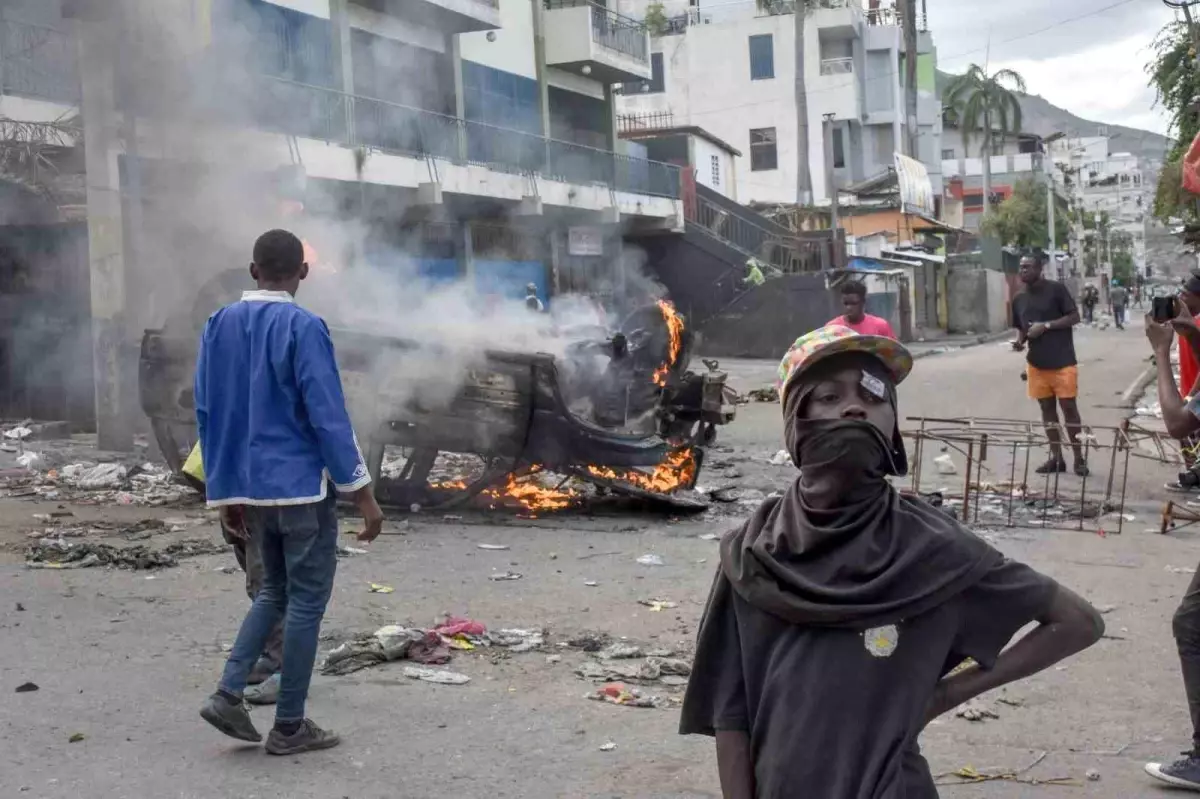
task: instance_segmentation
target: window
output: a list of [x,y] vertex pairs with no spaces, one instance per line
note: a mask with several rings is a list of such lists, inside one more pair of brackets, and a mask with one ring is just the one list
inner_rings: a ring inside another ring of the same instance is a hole
[[956,157],[956,151],[952,148],[947,149],[943,149],[941,152],[941,158],[944,160],[954,160]]
[[845,167],[845,151],[843,133],[842,128],[833,128],[832,133],[833,167],[839,169]]
[[711,155],[711,168],[712,188],[720,188],[720,163],[719,156],[715,155]]
[[665,80],[663,54],[659,52],[651,54],[652,75],[649,81],[641,80],[630,81],[620,84],[620,93],[627,96],[635,96],[641,94],[665,93]]
[[982,192],[975,192],[973,193],[964,193],[963,200],[963,204],[964,210],[981,210],[983,206],[983,197]]
[[754,35],[749,37],[750,74],[751,80],[773,79],[775,75],[774,69],[773,36],[767,33],[766,35]]
[[776,128],[750,129],[750,141],[751,171],[768,171],[777,169],[778,164],[777,159]]

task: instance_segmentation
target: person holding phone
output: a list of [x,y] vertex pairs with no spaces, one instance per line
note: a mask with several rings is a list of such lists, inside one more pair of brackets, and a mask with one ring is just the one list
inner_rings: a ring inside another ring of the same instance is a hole
[[1013,326],[1019,331],[1013,346],[1016,351],[1028,350],[1026,371],[1028,396],[1038,402],[1050,445],[1050,458],[1035,470],[1039,474],[1064,473],[1067,469],[1062,450],[1057,409],[1061,406],[1074,456],[1074,473],[1082,477],[1090,474],[1079,438],[1082,422],[1077,402],[1078,372],[1072,329],[1080,320],[1080,314],[1067,288],[1062,283],[1043,278],[1041,262],[1030,254],[1020,260],[1019,277],[1026,287],[1012,301]]

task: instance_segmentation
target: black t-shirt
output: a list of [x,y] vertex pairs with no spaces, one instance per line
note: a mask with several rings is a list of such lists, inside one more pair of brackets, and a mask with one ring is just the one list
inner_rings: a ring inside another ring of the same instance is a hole
[[932,611],[891,626],[860,632],[847,629],[805,627],[788,623],[748,604],[735,593],[722,616],[704,624],[681,718],[681,733],[714,735],[716,731],[747,731],[751,737],[757,799],[794,799],[799,796],[827,799],[935,799],[938,795],[928,767],[916,743],[936,683],[969,656],[988,669],[1014,635],[1048,608],[1058,584],[1018,562],[1004,561],[972,588]]
[[[1056,281],[1042,279],[1015,296],[1012,302],[1013,326],[1027,332],[1032,324],[1038,322],[1046,323],[1059,319],[1078,310],[1066,286]],[[1028,340],[1027,362],[1035,368],[1053,370],[1076,365],[1077,361],[1073,344],[1073,330],[1069,327],[1047,330],[1037,338]]]

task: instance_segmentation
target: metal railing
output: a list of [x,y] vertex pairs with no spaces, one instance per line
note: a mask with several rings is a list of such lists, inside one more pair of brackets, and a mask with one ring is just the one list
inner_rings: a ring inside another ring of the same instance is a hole
[[665,112],[639,112],[628,114],[617,114],[618,132],[633,132],[647,130],[660,130],[674,127],[673,112],[667,111]]
[[253,123],[264,128],[353,147],[362,147],[403,155],[438,159],[458,164],[473,164],[517,174],[536,174],[547,179],[583,184],[601,184],[620,191],[678,199],[680,195],[679,167],[476,122],[371,98],[349,95],[330,89],[262,76],[256,85]]
[[688,204],[687,219],[707,233],[745,255],[776,267],[786,274],[818,271],[825,267],[829,258],[830,239],[785,235],[759,224],[749,216],[754,212],[716,203],[698,195],[694,202]]
[[849,74],[853,73],[854,61],[853,57],[843,57],[841,58],[830,58],[821,60],[820,65],[820,75],[836,75]]
[[591,14],[591,33],[593,42],[603,47],[632,57],[642,62],[649,62],[649,45],[646,26],[643,22],[620,14],[589,0],[544,0],[544,7],[548,10],[589,7]]
[[0,24],[0,92],[75,104],[79,102],[80,90],[74,42],[68,33],[49,27],[4,20]]

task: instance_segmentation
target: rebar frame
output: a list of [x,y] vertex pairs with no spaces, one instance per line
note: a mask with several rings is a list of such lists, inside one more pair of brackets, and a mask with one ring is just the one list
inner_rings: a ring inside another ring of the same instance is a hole
[[[1082,424],[1079,436],[1085,460],[1093,453],[1105,453],[1108,467],[1103,489],[1094,491],[1089,501],[1088,485],[1096,476],[1080,477],[1077,490],[1073,481],[1061,481],[1058,473],[1037,476],[1030,460],[1047,451],[1051,443],[1047,426],[1039,421],[970,417],[941,418],[907,417],[907,422],[919,425],[901,434],[912,442],[909,491],[922,494],[922,474],[927,442],[953,449],[967,457],[961,492],[942,493],[943,498],[962,501],[961,521],[978,525],[983,498],[998,496],[1006,498],[1005,527],[1033,526],[1013,512],[1019,503],[1041,507],[1039,528],[1088,530],[1087,525],[1094,520],[1098,535],[1123,532],[1129,464],[1131,456],[1166,463],[1182,463],[1178,443],[1161,433],[1144,429],[1129,420],[1115,427]],[[989,456],[997,452],[1010,453],[1007,482],[984,481]],[[1063,448],[1072,446],[1065,424],[1054,425]],[[1172,510],[1183,519],[1180,509],[1169,504],[1164,511],[1163,531]],[[1115,513],[1115,529],[1105,529],[1106,515]],[[1040,486],[1029,485],[1032,474]],[[1051,514],[1052,505],[1064,511]],[[1073,511],[1075,524],[1067,523]]]

